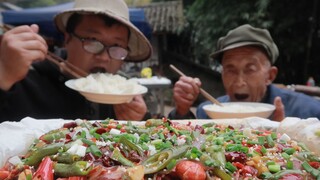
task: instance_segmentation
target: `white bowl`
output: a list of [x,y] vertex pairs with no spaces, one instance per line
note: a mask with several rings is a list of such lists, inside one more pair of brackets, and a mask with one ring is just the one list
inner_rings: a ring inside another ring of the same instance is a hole
[[229,102],[227,103],[220,103],[224,106],[222,107],[214,104],[210,104],[203,106],[203,108],[209,117],[213,119],[222,119],[241,118],[254,117],[269,118],[275,109],[275,106],[271,104],[262,103],[250,102]]
[[65,85],[71,89],[76,90],[88,100],[93,102],[105,104],[117,104],[128,103],[132,100],[134,96],[141,95],[147,93],[148,89],[145,87],[141,85],[138,85],[142,87],[140,87],[140,91],[135,93],[129,94],[114,94],[98,93],[88,92],[77,89],[74,85],[74,81],[76,81],[72,79],[65,82]]

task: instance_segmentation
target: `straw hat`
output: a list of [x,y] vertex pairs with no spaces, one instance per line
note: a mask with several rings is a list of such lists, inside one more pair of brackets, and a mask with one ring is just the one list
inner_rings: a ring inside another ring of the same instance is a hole
[[239,47],[251,45],[258,46],[262,47],[266,52],[268,56],[271,63],[274,64],[279,55],[279,52],[277,46],[274,42],[268,30],[266,29],[255,28],[248,24],[246,24],[229,31],[226,36],[219,38],[216,51],[209,56],[219,61],[221,61],[222,55],[225,51]]
[[129,10],[126,4],[123,0],[76,0],[73,8],[64,11],[56,15],[54,18],[55,23],[58,29],[62,32],[66,32],[66,25],[68,20],[73,13],[85,13],[102,14],[108,16],[117,20],[126,25],[130,30],[130,38],[128,44],[130,51],[125,61],[138,62],[143,61],[149,59],[152,53],[152,49],[151,45],[148,40],[139,29],[132,24],[129,19]]

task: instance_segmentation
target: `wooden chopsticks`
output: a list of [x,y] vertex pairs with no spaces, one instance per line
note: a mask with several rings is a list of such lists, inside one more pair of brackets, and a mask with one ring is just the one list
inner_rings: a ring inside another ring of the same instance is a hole
[[46,59],[55,64],[65,72],[70,74],[71,75],[76,78],[79,78],[87,76],[89,74],[65,60],[53,53],[49,51],[48,52],[46,56]]
[[[207,92],[203,89],[201,87],[200,89],[200,93],[207,99],[213,103],[214,103],[220,106],[223,106],[220,102],[213,97]],[[185,74],[178,69],[173,65],[171,63],[170,68],[172,69],[177,73],[182,76],[186,76]]]
[[[49,51],[48,52],[46,56],[46,59],[55,64],[64,72],[65,72],[69,74],[75,78],[79,78],[84,77],[88,75],[88,73],[75,66],[67,61],[66,61],[57,55]],[[5,24],[4,23],[1,27],[3,30],[5,32],[14,28],[13,26]]]

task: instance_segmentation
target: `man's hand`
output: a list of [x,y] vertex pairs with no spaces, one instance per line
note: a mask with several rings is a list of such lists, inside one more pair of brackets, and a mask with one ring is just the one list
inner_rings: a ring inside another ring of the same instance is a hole
[[147,107],[144,101],[142,96],[141,95],[139,96],[135,96],[131,102],[129,103],[120,104],[114,105],[114,108],[116,116],[118,120],[142,120],[145,115],[147,111]]
[[284,105],[283,104],[281,98],[277,96],[274,100],[275,112],[274,110],[273,116],[273,120],[276,121],[281,122],[285,117]]
[[201,82],[198,78],[193,78],[185,76],[181,76],[179,80],[175,84],[173,90],[174,94],[173,96],[175,101],[176,113],[181,116],[185,115],[189,112],[190,108],[197,98],[199,94],[200,90]]
[[38,34],[39,28],[37,25],[33,25],[29,26],[25,25],[24,26],[20,26],[6,32],[3,36],[1,41],[0,54],[0,89],[4,90],[8,90],[17,82],[25,78],[25,77],[28,72],[30,67],[33,62],[45,59],[47,52],[48,47],[45,40]]

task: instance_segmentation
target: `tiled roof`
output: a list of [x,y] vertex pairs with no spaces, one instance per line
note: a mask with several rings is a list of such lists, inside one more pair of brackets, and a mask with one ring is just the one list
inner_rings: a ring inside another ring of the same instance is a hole
[[171,1],[161,2],[151,3],[151,4],[139,7],[144,9],[146,17],[148,21],[153,29],[153,33],[177,33],[183,28],[184,24],[183,5],[182,0],[179,0],[175,1]]

